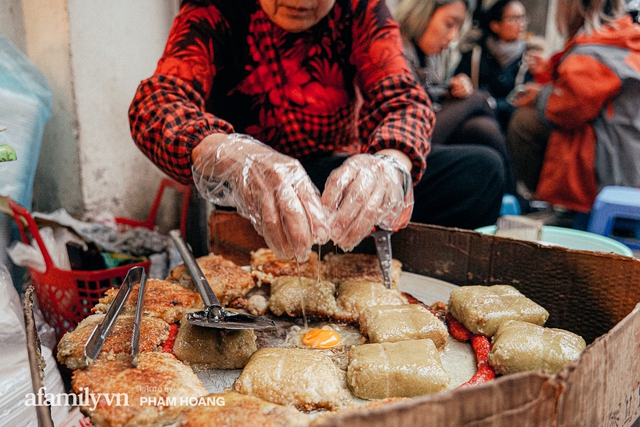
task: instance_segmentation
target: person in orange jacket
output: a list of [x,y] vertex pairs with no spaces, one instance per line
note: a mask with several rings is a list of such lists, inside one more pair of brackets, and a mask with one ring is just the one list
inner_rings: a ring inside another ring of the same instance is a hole
[[598,191],[606,185],[640,186],[640,27],[625,12],[625,0],[559,0],[556,16],[556,23],[560,32],[567,40],[562,51],[553,57],[552,81],[545,85],[527,83],[527,92],[514,102],[520,109],[515,112],[506,135],[513,157],[517,176],[540,199],[581,213],[590,211]]

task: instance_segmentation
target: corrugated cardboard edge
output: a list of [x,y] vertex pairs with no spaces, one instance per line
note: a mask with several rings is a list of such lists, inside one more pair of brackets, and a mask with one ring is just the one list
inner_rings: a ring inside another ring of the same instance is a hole
[[414,426],[431,426],[446,427],[469,426],[477,427],[484,426],[509,426],[526,427],[554,425],[556,399],[560,392],[560,385],[551,381],[544,374],[519,374],[501,378],[493,382],[473,387],[469,387],[434,395],[421,397],[393,403],[376,408],[347,411],[320,420],[312,425],[326,427],[333,426],[337,427]]
[[[640,301],[640,260],[613,254],[571,250],[501,237],[483,235],[472,231],[414,224],[407,226],[392,238],[394,257],[401,261],[405,270],[441,279],[459,285],[509,283],[548,309],[550,316],[547,326],[565,328],[583,335],[590,344],[580,358],[557,375],[551,377],[540,373],[529,373],[507,376],[477,387],[428,396],[352,413],[337,414],[317,424],[325,426],[452,426],[494,427],[527,426],[605,426],[636,427],[640,414],[640,314],[637,306]],[[367,253],[372,250],[365,244],[362,249]]]
[[558,426],[564,427],[601,426],[640,426],[640,303],[633,311],[607,334],[594,341],[583,353],[577,363],[559,373],[555,379],[566,389],[560,396],[558,403]]
[[[358,427],[391,426],[485,427],[571,426],[580,427],[601,426],[640,427],[640,313],[640,260],[619,255],[570,250],[459,229],[422,225],[412,223],[392,237],[393,257],[403,262],[403,270],[436,278],[459,285],[508,283],[551,311],[548,326],[565,328],[581,334],[590,344],[577,362],[552,377],[539,373],[526,373],[507,376],[483,385],[398,402],[379,407],[338,413],[316,419],[313,425]],[[224,223],[219,228],[228,233],[221,236],[221,241],[239,241],[238,226]],[[255,239],[249,241],[239,240],[243,257],[264,244]],[[371,239],[366,239],[356,252],[376,253]],[[332,252],[331,245],[325,245],[321,253]],[[248,221],[236,215],[235,221]],[[245,226],[243,230],[250,234],[252,229]]]
[[425,275],[459,285],[482,284],[510,284],[547,309],[550,314],[547,326],[568,329],[583,336],[588,343],[605,334],[629,314],[640,301],[640,260],[620,255],[567,249],[542,245],[537,243],[481,234],[473,231],[415,224],[410,225],[392,237],[393,255],[403,263],[403,270]]

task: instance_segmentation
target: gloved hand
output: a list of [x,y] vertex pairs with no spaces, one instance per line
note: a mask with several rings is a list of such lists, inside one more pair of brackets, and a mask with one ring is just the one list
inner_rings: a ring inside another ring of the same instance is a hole
[[350,251],[370,233],[375,225],[386,230],[396,230],[404,227],[408,224],[413,207],[413,188],[410,175],[405,165],[393,157],[384,155],[359,154],[349,158],[329,176],[322,197],[322,202],[330,213],[331,239],[345,251]]
[[202,149],[194,161],[192,169],[195,183],[198,190],[203,197],[217,205],[236,207],[240,215],[250,219],[257,232],[264,237],[267,244],[278,257],[285,259],[295,258],[299,261],[307,261],[314,243],[323,244],[329,240],[328,221],[325,208],[322,206],[319,192],[313,184],[299,161],[278,152],[247,135],[237,134],[228,135],[211,135],[203,140],[208,146]]

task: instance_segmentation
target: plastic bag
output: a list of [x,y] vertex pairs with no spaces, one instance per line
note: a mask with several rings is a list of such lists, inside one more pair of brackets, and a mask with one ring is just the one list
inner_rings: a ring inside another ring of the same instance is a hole
[[[55,230],[50,227],[44,227],[38,230],[48,253],[56,267],[63,270],[70,270],[71,268],[69,257],[66,245],[69,242],[75,242],[86,248],[86,243],[70,231],[63,227],[57,227]],[[46,269],[43,256],[35,240],[33,238],[30,246],[18,241],[14,242],[8,249],[8,254],[10,258],[15,265],[31,268],[43,273]]]
[[[28,360],[23,310],[18,296],[6,267],[0,263],[0,341],[2,348],[0,355],[0,411],[2,425],[17,427],[36,426],[37,422],[35,407],[26,405],[26,395],[33,392]],[[51,350],[43,345],[42,355],[46,362],[44,383],[47,393],[64,393],[64,386]],[[58,426],[66,418],[69,408],[65,406],[53,406],[52,411],[52,418]]]
[[6,130],[0,133],[0,144],[10,144],[16,151],[17,161],[2,163],[2,180],[0,180],[0,194],[11,197],[15,201],[30,210],[31,206],[33,186],[44,127],[51,114],[52,98],[51,92],[44,76],[26,56],[8,39],[0,34],[0,125],[7,126]]

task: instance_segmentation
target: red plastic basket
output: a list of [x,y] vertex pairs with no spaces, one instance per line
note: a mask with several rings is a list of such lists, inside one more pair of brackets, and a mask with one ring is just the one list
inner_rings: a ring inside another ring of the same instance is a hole
[[[40,307],[46,321],[55,329],[58,341],[66,332],[73,330],[81,320],[88,316],[94,306],[109,288],[119,286],[130,269],[137,266],[142,266],[147,273],[150,265],[149,261],[127,265],[109,269],[91,271],[75,270],[61,270],[55,266],[44,244],[36,224],[28,210],[8,199],[8,203],[18,227],[24,243],[30,244],[25,228],[25,223],[29,232],[35,240],[43,256],[46,268],[43,273],[29,267],[31,278]],[[181,229],[186,226],[186,215],[191,189],[166,179],[162,182],[155,201],[147,221],[140,222],[123,218],[116,218],[117,222],[125,225],[136,226],[142,226],[153,229],[158,208],[165,188],[169,186],[174,187],[183,194],[181,214]]]

